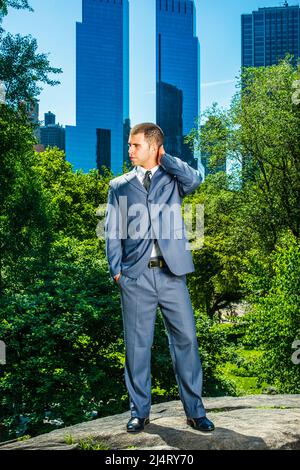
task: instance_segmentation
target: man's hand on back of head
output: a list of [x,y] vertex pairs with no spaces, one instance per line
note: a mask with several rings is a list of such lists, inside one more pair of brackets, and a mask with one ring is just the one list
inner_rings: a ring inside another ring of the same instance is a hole
[[160,165],[160,161],[162,156],[163,155],[165,154],[165,150],[162,144],[159,148],[158,152],[157,163],[159,165]]

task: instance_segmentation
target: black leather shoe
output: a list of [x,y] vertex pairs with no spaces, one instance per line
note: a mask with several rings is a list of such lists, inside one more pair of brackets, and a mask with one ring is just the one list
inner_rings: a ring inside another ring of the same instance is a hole
[[213,431],[215,428],[215,427],[212,421],[210,421],[205,415],[204,417],[196,418],[187,418],[187,424],[194,428],[195,429],[200,431],[209,432]]
[[138,432],[143,430],[145,425],[149,424],[149,418],[145,418],[133,417],[128,421],[127,426],[127,432]]

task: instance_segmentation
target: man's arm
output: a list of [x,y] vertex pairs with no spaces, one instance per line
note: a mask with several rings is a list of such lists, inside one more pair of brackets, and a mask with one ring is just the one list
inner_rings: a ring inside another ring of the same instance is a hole
[[181,196],[183,197],[193,192],[202,182],[202,178],[199,171],[194,169],[185,162],[178,158],[165,153],[163,146],[161,146],[158,153],[158,163],[166,172],[170,174],[175,175],[178,182],[179,191]]
[[112,278],[117,281],[119,280],[121,270],[122,250],[122,246],[119,228],[119,204],[114,190],[111,184],[109,188],[108,199],[108,203],[106,212],[105,225],[106,256],[108,261]]

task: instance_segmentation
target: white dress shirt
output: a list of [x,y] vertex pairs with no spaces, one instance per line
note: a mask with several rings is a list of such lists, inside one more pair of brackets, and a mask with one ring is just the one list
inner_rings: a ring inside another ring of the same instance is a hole
[[[145,174],[147,170],[140,166],[137,166],[135,167],[136,171],[136,175],[138,179],[141,183],[143,186],[143,181]],[[151,258],[154,257],[162,256],[162,255],[161,251],[157,242],[157,240],[154,240],[154,242],[151,254]],[[160,165],[156,165],[156,166],[152,168],[149,170],[147,171],[151,171],[151,175],[150,178],[152,179],[153,176],[156,171],[158,170],[159,166]]]

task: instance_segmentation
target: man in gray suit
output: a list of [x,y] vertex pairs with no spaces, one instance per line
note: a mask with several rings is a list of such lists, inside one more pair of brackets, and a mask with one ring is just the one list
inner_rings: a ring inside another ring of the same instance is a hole
[[160,127],[152,123],[143,123],[135,126],[131,131],[129,139],[129,156],[134,167],[132,171],[115,178],[110,182],[105,226],[106,252],[112,279],[119,285],[121,298],[126,355],[125,368],[125,381],[129,396],[131,418],[127,424],[127,432],[137,432],[143,430],[149,419],[151,404],[151,351],[157,307],[160,307],[168,336],[171,356],[180,396],[189,425],[198,430],[205,431],[214,431],[214,425],[206,416],[201,396],[202,390],[202,370],[196,335],[194,314],[186,282],[186,274],[195,270],[181,213],[181,204],[184,197],[194,191],[202,181],[199,172],[180,159],[166,154],[163,147],[164,135]]

